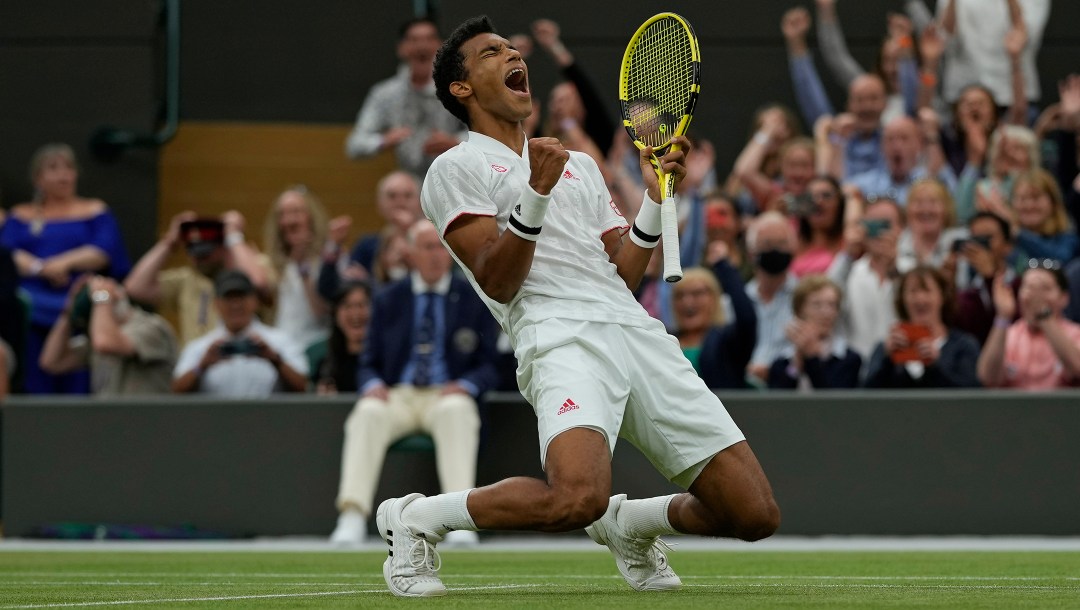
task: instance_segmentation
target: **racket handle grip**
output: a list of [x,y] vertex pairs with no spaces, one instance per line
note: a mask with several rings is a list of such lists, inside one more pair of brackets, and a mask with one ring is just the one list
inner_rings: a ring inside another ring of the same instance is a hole
[[661,205],[661,226],[664,249],[664,264],[663,273],[665,281],[672,283],[680,281],[684,275],[681,264],[677,211],[673,197],[666,197]]

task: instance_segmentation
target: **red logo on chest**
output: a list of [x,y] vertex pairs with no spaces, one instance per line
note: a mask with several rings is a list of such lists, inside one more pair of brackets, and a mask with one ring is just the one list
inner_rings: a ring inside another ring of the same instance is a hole
[[496,172],[503,173],[507,172],[508,170],[507,168],[499,165],[491,165],[492,169],[496,171]]
[[580,180],[579,178],[575,176],[568,170],[564,170],[563,178],[571,179],[576,180]]

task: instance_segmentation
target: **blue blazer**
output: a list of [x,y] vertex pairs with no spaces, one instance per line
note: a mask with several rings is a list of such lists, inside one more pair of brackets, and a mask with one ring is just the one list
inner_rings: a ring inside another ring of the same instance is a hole
[[[444,351],[448,373],[451,380],[465,380],[475,385],[480,395],[497,385],[498,375],[495,364],[497,357],[496,345],[498,328],[488,309],[466,281],[453,276],[447,295],[444,299],[446,327]],[[415,299],[409,277],[388,286],[375,296],[372,314],[358,371],[358,388],[363,388],[366,383],[377,378],[391,387],[399,383],[412,351],[413,324]]]

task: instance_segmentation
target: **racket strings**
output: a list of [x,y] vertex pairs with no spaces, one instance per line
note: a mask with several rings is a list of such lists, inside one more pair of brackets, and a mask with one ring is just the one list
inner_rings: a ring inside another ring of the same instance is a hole
[[674,135],[687,110],[694,81],[693,54],[690,37],[683,26],[675,19],[662,19],[646,28],[637,42],[629,59],[626,80],[626,97],[628,118],[640,141],[655,148],[664,147]]

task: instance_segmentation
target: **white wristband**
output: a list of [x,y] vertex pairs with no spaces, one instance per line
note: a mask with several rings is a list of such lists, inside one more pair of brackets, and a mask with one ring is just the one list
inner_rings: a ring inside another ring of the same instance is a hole
[[243,233],[239,232],[231,232],[226,235],[224,241],[224,245],[229,248],[245,243],[245,237]]
[[632,242],[643,248],[650,249],[654,248],[658,245],[662,231],[661,224],[660,205],[652,201],[646,192],[634,223],[630,231],[630,238]]
[[551,195],[540,195],[531,189],[526,188],[512,209],[508,221],[507,228],[523,239],[534,242],[538,240],[546,213],[551,199]]

